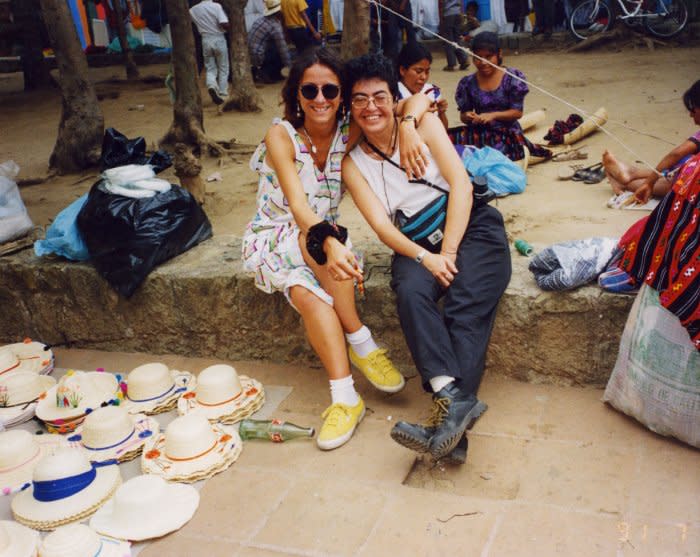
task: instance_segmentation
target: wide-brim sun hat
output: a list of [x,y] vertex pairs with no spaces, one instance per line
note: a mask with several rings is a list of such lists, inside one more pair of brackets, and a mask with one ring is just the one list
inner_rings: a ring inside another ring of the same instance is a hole
[[15,522],[2,520],[0,523],[0,556],[5,557],[36,557],[40,541],[39,533],[27,527]]
[[32,528],[40,530],[52,530],[61,525],[81,520],[91,515],[110,498],[121,482],[119,468],[116,464],[90,463],[80,450],[64,449],[42,458],[34,469],[31,486],[18,494],[11,500],[11,507],[15,520]]
[[47,374],[54,370],[54,355],[51,349],[46,345],[42,343],[33,341],[28,338],[20,343],[16,343],[0,346],[0,376],[16,372],[25,371],[41,374]]
[[192,486],[179,483],[169,483],[159,476],[150,474],[133,477],[118,488],[114,496],[90,518],[90,527],[102,534],[121,539],[137,541],[160,537],[181,528],[191,519],[198,507],[200,498],[198,491]]
[[36,409],[36,414],[39,419],[45,422],[54,422],[71,421],[100,407],[105,403],[109,403],[117,398],[119,394],[119,383],[114,374],[102,372],[86,372],[69,370],[59,381],[57,385],[48,390],[45,396],[39,402]]
[[39,557],[127,557],[131,555],[130,544],[125,541],[104,538],[85,524],[70,524],[58,528],[53,532],[45,537],[40,547]]
[[156,420],[142,414],[131,415],[122,406],[108,406],[98,409],[89,414],[82,423],[67,440],[79,443],[87,457],[90,461],[101,462],[109,460],[117,460],[121,462],[135,458],[141,451],[148,437],[159,433],[160,426]]
[[34,435],[28,431],[16,429],[0,433],[0,494],[6,496],[16,493],[31,484],[33,470],[41,458],[58,450],[73,446],[61,436],[39,435]]
[[194,387],[196,380],[192,374],[188,372],[169,369],[165,364],[158,362],[152,362],[134,368],[128,375],[126,393],[123,404],[126,409],[131,413],[155,414],[168,411],[175,407],[178,399],[188,387]]
[[265,16],[273,15],[281,10],[281,0],[265,0],[265,8],[263,14]]
[[27,371],[5,374],[0,376],[0,424],[15,425],[32,417],[36,406],[33,402],[37,400],[41,395],[56,384],[56,380],[52,377]]
[[197,413],[191,413],[174,419],[168,426],[165,433],[149,438],[145,444],[141,458],[142,471],[147,474],[157,474],[168,480],[191,482],[210,477],[227,468],[238,458],[242,449],[242,443],[236,427],[210,423],[204,415]]
[[195,388],[189,388],[178,401],[177,409],[181,416],[195,411],[203,414],[211,421],[221,421],[227,423],[233,423],[248,417],[261,408],[265,400],[263,385],[256,380],[246,376],[239,376],[233,366],[222,364],[218,364],[206,368],[199,373]]

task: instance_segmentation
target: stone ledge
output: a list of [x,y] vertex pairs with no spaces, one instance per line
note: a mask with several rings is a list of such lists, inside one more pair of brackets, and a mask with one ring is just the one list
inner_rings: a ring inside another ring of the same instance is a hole
[[[11,342],[29,336],[51,344],[105,350],[168,353],[229,359],[267,359],[280,362],[299,361],[319,365],[306,340],[299,317],[281,294],[268,295],[256,289],[249,274],[243,270],[240,255],[240,237],[218,236],[155,269],[129,301],[117,295],[89,264],[36,258],[30,250],[0,259],[0,342]],[[500,304],[488,355],[488,371],[530,382],[572,385],[604,385],[614,365],[620,338],[633,298],[607,294],[595,286],[564,293],[541,292],[527,270],[527,259],[513,252],[513,278]],[[365,297],[358,302],[360,313],[377,338],[391,350],[393,358],[406,375],[416,375],[398,323],[388,275],[389,251],[375,242],[365,251],[368,274]]]

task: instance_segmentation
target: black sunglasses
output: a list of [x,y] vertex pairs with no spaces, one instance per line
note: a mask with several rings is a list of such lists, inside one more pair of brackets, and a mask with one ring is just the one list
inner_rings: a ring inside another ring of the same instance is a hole
[[[325,84],[320,87],[321,92],[324,98],[328,100],[333,100],[340,94],[340,86],[333,84]],[[315,84],[305,84],[300,87],[300,91],[303,97],[308,100],[312,100],[316,98],[319,91],[319,87]]]

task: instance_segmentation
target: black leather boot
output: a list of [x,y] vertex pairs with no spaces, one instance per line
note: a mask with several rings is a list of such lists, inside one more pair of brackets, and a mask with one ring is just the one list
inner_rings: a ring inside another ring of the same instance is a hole
[[453,450],[466,430],[470,422],[483,413],[485,405],[478,400],[475,395],[463,393],[454,382],[449,384],[433,395],[434,409],[434,419],[435,431],[430,440],[429,449],[432,456],[437,460],[441,459]]

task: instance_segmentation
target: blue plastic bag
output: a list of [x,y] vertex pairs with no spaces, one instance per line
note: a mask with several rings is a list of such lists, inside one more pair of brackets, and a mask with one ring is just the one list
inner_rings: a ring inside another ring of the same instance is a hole
[[525,171],[499,151],[490,147],[477,148],[468,146],[462,152],[462,161],[467,171],[474,176],[486,176],[489,189],[499,196],[505,196],[512,193],[523,193],[527,182]]
[[83,261],[89,259],[88,249],[76,224],[77,216],[87,200],[89,194],[84,194],[79,198],[59,213],[54,221],[47,230],[45,239],[36,241],[34,245],[35,255],[40,256],[54,254],[76,261]]

